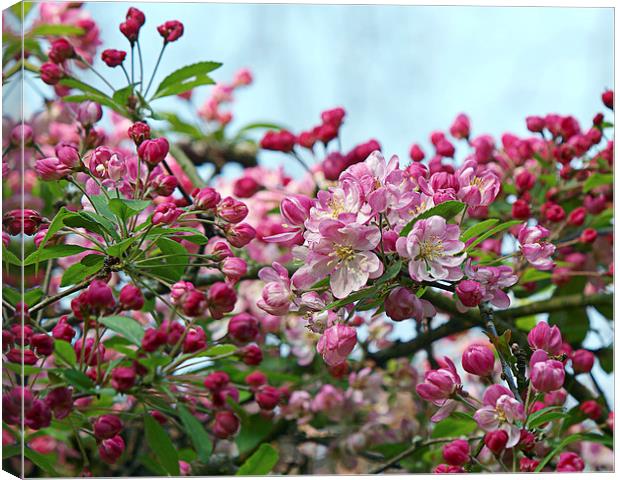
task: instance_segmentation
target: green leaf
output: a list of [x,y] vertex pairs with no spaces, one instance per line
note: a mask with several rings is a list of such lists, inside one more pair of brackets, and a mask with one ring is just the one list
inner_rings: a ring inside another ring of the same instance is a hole
[[477,223],[467,229],[461,236],[460,241],[464,242],[485,232],[500,221],[497,219],[489,219],[478,223]]
[[562,310],[550,313],[548,320],[548,323],[552,326],[557,325],[561,332],[564,340],[573,345],[579,345],[585,338],[589,329],[589,318],[584,308],[574,308],[569,311]]
[[77,36],[82,35],[85,33],[83,29],[79,27],[73,25],[61,24],[43,24],[35,26],[29,33],[29,36]]
[[241,419],[242,426],[240,431],[235,440],[240,454],[242,455],[250,451],[260,444],[263,439],[267,437],[274,427],[273,421],[265,418],[259,414],[248,416],[241,408],[241,412],[238,412]]
[[529,315],[531,316],[522,317],[515,319],[515,326],[521,330],[528,332],[533,328],[534,328],[537,322],[537,318],[536,315]]
[[55,471],[52,461],[48,457],[37,452],[29,448],[24,448],[24,456],[34,463],[38,467],[44,471],[56,477],[61,475]]
[[174,476],[179,476],[179,464],[177,452],[173,444],[168,435],[161,425],[150,415],[146,414],[144,417],[144,422],[146,439],[149,447],[159,462],[169,475]]
[[596,172],[589,176],[586,180],[583,185],[583,192],[586,193],[600,186],[605,185],[613,184],[613,173],[604,174]]
[[109,108],[121,115],[126,116],[126,110],[111,99],[107,96],[103,96],[92,93],[84,93],[82,94],[74,95],[70,95],[62,97],[62,102],[73,103],[81,103],[87,101],[93,101],[101,105]]
[[139,264],[141,268],[145,268],[149,272],[160,276],[172,281],[178,281],[182,276],[189,262],[188,251],[179,243],[168,238],[160,238],[155,242],[163,255],[171,255],[169,257],[144,261]]
[[137,82],[132,85],[128,85],[122,89],[116,90],[112,96],[113,101],[117,104],[121,106],[126,107],[128,103],[129,98],[131,95],[132,91],[134,91],[136,86],[140,84]]
[[81,390],[91,390],[95,387],[92,381],[86,374],[81,371],[72,369],[66,369],[62,371],[67,382]]
[[401,259],[398,259],[389,266],[384,273],[376,282],[377,285],[386,283],[396,277],[400,273],[403,263]]
[[142,326],[132,318],[123,316],[108,316],[100,319],[100,322],[108,328],[124,337],[136,345],[141,345],[142,339],[144,335],[144,330]]
[[76,216],[76,213],[72,212],[68,210],[63,206],[54,217],[48,228],[47,232],[40,244],[39,248],[45,247],[50,238],[61,229],[62,229],[64,225],[64,218],[71,216]]
[[582,433],[578,433],[569,436],[563,439],[540,463],[535,470],[535,472],[540,472],[547,464],[551,460],[559,453],[563,451],[566,447],[572,443],[582,441],[587,441],[599,443],[611,448],[613,445],[613,438],[609,436],[605,435]]
[[217,62],[211,62],[205,61],[186,66],[179,69],[164,78],[157,88],[151,100],[167,96],[174,95],[188,91],[198,86],[212,84],[216,83],[207,74],[223,65]]
[[415,223],[420,220],[429,218],[432,216],[440,216],[447,220],[451,219],[460,213],[465,209],[466,205],[461,202],[453,200],[449,200],[438,205],[420,214],[409,222],[400,232],[400,236],[403,237],[407,236],[412,229]]
[[187,409],[184,405],[179,404],[178,407],[179,416],[184,426],[187,433],[190,437],[198,455],[202,462],[208,462],[212,449],[212,443],[208,435],[201,422],[196,419]]
[[190,136],[195,139],[200,139],[206,136],[203,133],[198,127],[183,120],[179,116],[174,113],[170,112],[158,112],[170,125],[170,130],[176,132],[186,134]]
[[375,295],[376,287],[370,287],[354,292],[345,298],[333,302],[327,305],[324,309],[324,311],[327,310],[337,309],[363,299],[368,298]]
[[270,445],[265,443],[260,446],[257,451],[250,456],[239,469],[236,474],[237,476],[244,475],[267,475],[276,465],[279,459],[279,455],[276,449]]
[[546,280],[552,277],[551,273],[547,271],[541,271],[534,268],[527,268],[521,276],[519,282],[523,284],[524,283],[533,282],[541,280]]
[[431,436],[433,438],[440,438],[448,436],[451,437],[457,437],[470,434],[477,428],[477,423],[471,418],[467,418],[459,416],[450,415],[450,416],[436,423],[433,429]]
[[596,356],[598,357],[601,368],[607,373],[613,372],[614,368],[614,362],[613,349],[609,347],[606,347],[601,349],[596,352]]
[[75,351],[72,345],[68,342],[57,338],[54,342],[54,349],[55,355],[63,360],[68,366],[73,367],[77,364],[77,359]]
[[139,237],[136,236],[127,238],[126,239],[112,245],[106,249],[106,253],[110,256],[120,258],[123,254],[128,248],[139,240]]
[[209,357],[224,355],[232,353],[236,351],[237,347],[235,345],[225,344],[217,345],[212,347],[208,349],[204,352],[204,356],[211,356]]
[[152,203],[146,200],[137,200],[114,198],[109,201],[109,207],[111,211],[123,221],[124,221],[140,213]]
[[25,266],[42,262],[46,260],[54,259],[74,255],[91,249],[76,245],[54,245],[45,248],[39,249],[34,252],[27,257],[24,262]]
[[[97,273],[102,269],[104,262],[104,256],[99,254],[90,254],[83,258],[79,263],[72,265],[66,269],[62,276],[60,286],[64,287],[78,283],[88,277]],[[94,262],[89,260],[88,259],[94,260]]]
[[496,234],[512,227],[519,224],[522,224],[523,222],[519,220],[511,220],[513,221],[508,221],[496,226],[490,230],[476,238],[471,244],[469,244],[465,250],[467,252],[471,251],[474,247],[482,242],[488,238]]
[[555,406],[550,406],[537,411],[529,415],[526,422],[526,427],[532,428],[536,428],[552,420],[559,418],[563,418],[567,416],[567,413],[563,411],[561,407]]
[[17,266],[21,266],[22,264],[21,260],[12,252],[7,248],[3,248],[2,251],[2,256],[3,262],[13,265]]

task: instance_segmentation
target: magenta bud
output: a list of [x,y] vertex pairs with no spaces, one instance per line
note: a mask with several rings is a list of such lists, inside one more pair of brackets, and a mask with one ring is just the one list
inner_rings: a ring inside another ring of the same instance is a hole
[[489,347],[482,345],[470,345],[465,351],[462,356],[462,366],[466,372],[483,377],[490,377],[494,370],[495,357],[493,352]]
[[258,322],[253,316],[247,313],[241,313],[234,316],[230,319],[228,326],[228,335],[236,341],[240,343],[247,343],[255,340],[259,333]]
[[459,299],[464,306],[469,307],[474,307],[479,305],[483,298],[483,294],[482,285],[478,282],[471,280],[461,280],[456,287],[456,293]]
[[99,440],[112,438],[113,437],[120,433],[123,427],[123,423],[119,417],[115,415],[106,414],[101,416],[97,418],[93,426],[93,430],[95,437]]
[[460,466],[465,464],[469,459],[470,454],[469,445],[466,440],[458,439],[444,445],[442,452],[444,458],[448,464],[455,466]]

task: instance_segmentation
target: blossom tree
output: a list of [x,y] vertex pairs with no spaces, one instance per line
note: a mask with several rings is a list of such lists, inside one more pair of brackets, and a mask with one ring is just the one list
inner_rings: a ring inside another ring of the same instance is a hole
[[[569,115],[550,114],[525,118],[529,135],[473,135],[469,117],[461,113],[447,130],[430,133],[431,152],[413,143],[407,160],[385,154],[375,138],[344,151],[339,138],[347,113],[339,107],[322,111],[318,125],[294,133],[273,123],[256,123],[231,131],[234,95],[254,82],[250,70],[240,70],[231,81],[214,81],[221,62],[199,61],[156,79],[172,49],[182,47],[184,25],[176,19],[149,26],[148,15],[132,6],[119,25],[117,50],[101,44],[97,23],[79,3],[43,3],[29,10],[25,4],[4,13],[3,84],[34,82],[47,92],[45,105],[27,118],[3,117],[3,423],[4,469],[28,476],[89,476],[431,472],[515,472],[609,470],[613,436],[613,404],[593,369],[613,375],[612,342],[599,330],[612,322],[613,272],[613,91],[602,93],[601,112],[586,127]],[[272,150],[305,168],[299,179],[258,165],[259,150]],[[191,118],[159,108],[158,99],[174,97],[187,105]],[[109,69],[121,69],[125,83],[116,86],[92,64],[98,55]],[[162,46],[157,59],[142,59],[140,40],[158,38]],[[238,179],[219,175],[228,162],[244,167]],[[195,109],[193,91],[209,88],[207,102]],[[85,83],[83,71],[93,71],[99,84]],[[22,38],[14,24],[26,27]]]

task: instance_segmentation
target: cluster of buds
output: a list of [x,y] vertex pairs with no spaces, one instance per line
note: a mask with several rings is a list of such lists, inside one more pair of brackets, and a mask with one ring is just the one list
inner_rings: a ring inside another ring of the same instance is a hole
[[[234,94],[236,90],[250,85],[253,81],[252,73],[247,69],[241,69],[235,75],[231,83],[219,83],[214,87],[212,92],[205,102],[198,110],[198,114],[208,122],[214,122],[223,127],[231,122],[233,118],[233,113],[229,110],[223,110],[222,106],[234,102]],[[191,98],[191,93],[184,98]]]

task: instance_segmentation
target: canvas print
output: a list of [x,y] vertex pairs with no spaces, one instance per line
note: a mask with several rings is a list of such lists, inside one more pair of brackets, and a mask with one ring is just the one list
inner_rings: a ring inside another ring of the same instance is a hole
[[431,473],[608,472],[614,471],[613,178],[614,172],[613,9],[432,6],[25,1],[3,10],[2,85],[2,470],[20,478]]

